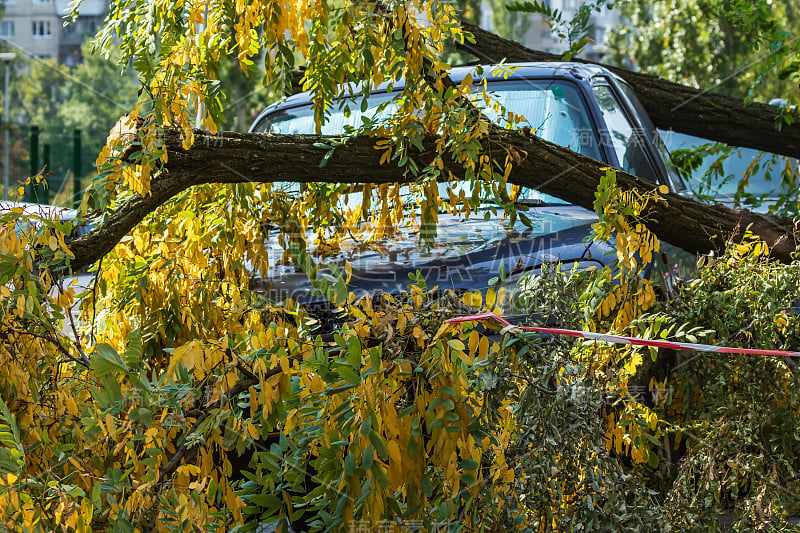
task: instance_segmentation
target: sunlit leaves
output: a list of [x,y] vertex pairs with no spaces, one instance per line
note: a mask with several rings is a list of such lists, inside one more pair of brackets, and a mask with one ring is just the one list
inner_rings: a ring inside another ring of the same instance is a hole
[[[652,308],[656,300],[653,281],[643,274],[653,263],[660,246],[657,238],[645,227],[646,207],[652,201],[659,201],[658,195],[667,193],[663,184],[649,195],[643,196],[633,191],[622,191],[616,184],[615,171],[608,169],[596,192],[594,206],[600,220],[593,226],[596,238],[615,241],[617,265],[613,271],[607,267],[588,288],[583,297],[586,328],[595,331],[623,332],[645,312]],[[656,463],[656,458],[652,451],[652,441],[661,436],[657,416],[630,392],[628,385],[634,379],[643,362],[640,349],[631,347],[606,346],[600,349],[601,361],[615,370],[617,383],[614,388],[621,399],[621,412],[609,414],[607,444],[608,449],[625,450],[637,463]]]
[[[287,521],[313,515],[317,528],[342,529],[352,521],[421,520],[428,529],[443,521],[473,528],[550,527],[554,520],[576,521],[600,507],[594,498],[611,484],[624,479],[611,476],[595,405],[570,403],[566,389],[585,380],[586,349],[575,364],[563,349],[549,360],[533,340],[501,342],[464,327],[442,328],[442,322],[453,309],[503,310],[505,288],[437,298],[418,273],[407,295],[357,299],[346,287],[353,270],[319,262],[352,246],[379,246],[404,223],[418,219],[422,241],[433,240],[439,211],[471,214],[488,198],[515,218],[514,194],[505,180],[524,155],[500,146],[483,148],[493,127],[481,111],[492,110],[508,128],[521,122],[467,79],[453,87],[441,57],[447,39],[463,39],[450,5],[438,2],[158,2],[113,4],[101,41],[115,36],[143,82],[139,104],[121,123],[102,154],[96,192],[86,205],[105,209],[136,194],[146,195],[156,179],[164,179],[160,128],[171,125],[183,131],[183,149],[191,149],[197,123],[213,132],[220,124],[222,100],[217,81],[221,63],[234,57],[248,73],[256,60],[268,65],[266,83],[283,88],[295,67],[305,67],[301,84],[311,92],[318,131],[338,105],[369,111],[368,95],[389,86],[399,89],[376,114],[325,143],[326,155],[344,146],[351,135],[371,135],[383,164],[400,166],[414,181],[408,188],[389,183],[357,189],[346,184],[198,186],[178,194],[122,239],[98,267],[92,293],[82,300],[84,332],[71,342],[59,332],[73,295],[46,298],[55,280],[42,259],[69,257],[61,228],[46,224],[43,230],[19,234],[11,217],[5,221],[1,262],[3,398],[12,398],[0,432],[10,462],[24,449],[25,473],[0,509],[47,530],[63,523],[75,529],[231,530],[247,519]],[[616,237],[620,272],[593,279],[584,299],[588,327],[622,330],[653,303],[654,293],[638,272],[659,248],[640,220],[646,200],[617,190],[609,172],[599,193],[600,235]],[[332,305],[335,323],[322,336],[316,329],[322,320],[291,301],[271,302],[251,286],[252,279],[291,259]],[[645,462],[659,421],[626,396],[622,414],[610,426],[610,447],[628,445],[634,460]],[[621,396],[643,362],[639,352],[592,352],[598,372],[619,370],[615,389]],[[573,433],[570,448],[555,449],[576,418],[589,433]],[[435,154],[424,169],[413,155],[422,148]],[[267,239],[277,239],[284,256],[269,257]],[[444,171],[447,158],[462,165],[461,176]],[[328,155],[308,165],[326,165]],[[133,148],[122,161],[121,146]],[[247,463],[234,467],[235,453]]]

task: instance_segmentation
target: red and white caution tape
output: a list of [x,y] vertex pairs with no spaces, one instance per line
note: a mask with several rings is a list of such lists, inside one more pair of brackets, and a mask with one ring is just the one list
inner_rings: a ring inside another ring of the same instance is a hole
[[612,343],[636,345],[685,350],[725,353],[800,357],[800,352],[742,348],[679,342],[653,340],[609,334],[554,328],[519,326],[510,323],[504,318],[493,313],[482,313],[448,319],[446,322],[453,323],[493,320],[504,326],[501,333],[517,330],[531,331],[569,336]]

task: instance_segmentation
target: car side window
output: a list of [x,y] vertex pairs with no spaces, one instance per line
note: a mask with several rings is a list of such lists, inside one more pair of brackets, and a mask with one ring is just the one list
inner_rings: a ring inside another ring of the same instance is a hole
[[[792,174],[797,173],[798,161],[778,155],[748,148],[728,147],[710,140],[672,131],[659,131],[670,152],[676,151],[677,160],[683,159],[686,164],[693,167],[687,174],[689,189],[700,196],[716,200],[734,198],[737,194],[744,193],[766,200],[777,196],[783,183],[793,183]],[[750,202],[749,208],[760,204]]]
[[624,110],[609,86],[604,84],[595,84],[592,88],[603,116],[607,133],[610,140],[611,147],[616,155],[621,169],[629,173],[650,181],[657,182],[657,176],[648,158],[643,142],[643,136],[638,133],[625,114]]

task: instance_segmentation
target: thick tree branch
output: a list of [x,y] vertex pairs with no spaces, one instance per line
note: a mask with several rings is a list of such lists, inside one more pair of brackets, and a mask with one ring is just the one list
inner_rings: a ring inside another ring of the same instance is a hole
[[[379,165],[380,152],[374,148],[375,139],[366,137],[349,139],[335,150],[323,168],[318,165],[327,149],[319,147],[331,138],[312,135],[270,135],[226,132],[212,136],[200,130],[195,131],[195,144],[188,152],[181,147],[181,131],[167,130],[164,134],[164,145],[169,155],[166,171],[151,180],[151,193],[144,197],[134,194],[106,221],[84,236],[68,243],[74,255],[73,268],[79,268],[93,263],[110,251],[118,241],[149,213],[173,196],[193,185],[212,183],[274,182],[278,181],[354,183],[403,183],[412,180],[396,165]],[[694,253],[723,248],[727,239],[740,236],[748,226],[771,246],[773,256],[783,261],[789,261],[797,243],[792,219],[704,204],[670,193],[651,208],[649,227],[660,238]],[[509,152],[518,160],[508,178],[511,183],[539,190],[592,210],[595,193],[606,164],[544,141],[522,131],[496,130],[484,140],[485,147],[501,154]],[[645,193],[653,189],[653,184],[618,170],[617,177],[620,186]],[[422,145],[426,148],[414,157],[422,169],[433,159],[435,138],[430,137]],[[445,162],[456,177],[462,173],[458,164]]]
[[[775,127],[778,108],[762,103],[744,104],[741,100],[693,88],[664,80],[658,77],[608,65],[602,65],[630,84],[657,127],[697,136],[735,146],[747,147],[797,158],[800,158],[800,120],[790,125],[782,124],[780,131]],[[504,39],[479,27],[463,22],[462,27],[474,35],[476,43],[464,43],[458,47],[488,63],[495,63],[505,59],[510,62],[547,62],[562,61],[560,56],[530,49],[518,43]],[[590,61],[575,58],[577,62],[596,64]]]

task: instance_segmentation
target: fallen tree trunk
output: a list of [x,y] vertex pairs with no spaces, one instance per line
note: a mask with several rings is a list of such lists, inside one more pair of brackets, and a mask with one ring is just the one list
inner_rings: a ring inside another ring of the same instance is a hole
[[[656,127],[697,136],[735,146],[752,148],[800,159],[800,120],[790,124],[782,124],[779,131],[776,127],[776,116],[779,108],[761,103],[745,104],[740,100],[667,81],[658,77],[602,64],[631,85]],[[507,40],[471,24],[462,23],[462,27],[474,35],[476,43],[465,43],[458,45],[461,49],[488,63],[495,63],[505,59],[509,62],[547,62],[562,61],[560,56],[530,49],[518,43]],[[590,64],[599,64],[576,58],[574,61]]]
[[[233,183],[291,181],[297,182],[398,183],[411,181],[399,166],[379,164],[380,152],[374,149],[375,139],[369,137],[348,139],[346,143],[337,147],[325,166],[320,169],[319,164],[327,149],[319,147],[332,139],[323,136],[246,134],[228,132],[212,135],[197,129],[193,147],[187,151],[182,148],[181,131],[165,130],[163,140],[169,156],[165,171],[152,179],[150,193],[143,197],[135,193],[104,222],[85,235],[67,243],[75,256],[71,266],[76,269],[94,263],[111,250],[117,242],[147,215],[171,197],[194,185],[209,183]],[[671,193],[661,196],[661,201],[651,207],[648,226],[659,238],[693,252],[703,253],[723,247],[727,239],[740,236],[748,226],[771,246],[773,256],[783,261],[789,261],[797,243],[791,219],[707,205]],[[508,178],[511,183],[539,190],[592,210],[597,187],[607,165],[522,132],[496,129],[483,141],[496,149],[511,150],[521,157]],[[618,170],[617,179],[621,187],[646,193],[654,188],[654,184]],[[427,166],[435,153],[434,140],[431,136],[423,145],[425,149],[415,155],[419,168]],[[456,163],[448,162],[447,167],[458,177],[462,170]],[[131,143],[129,152],[139,148]]]

